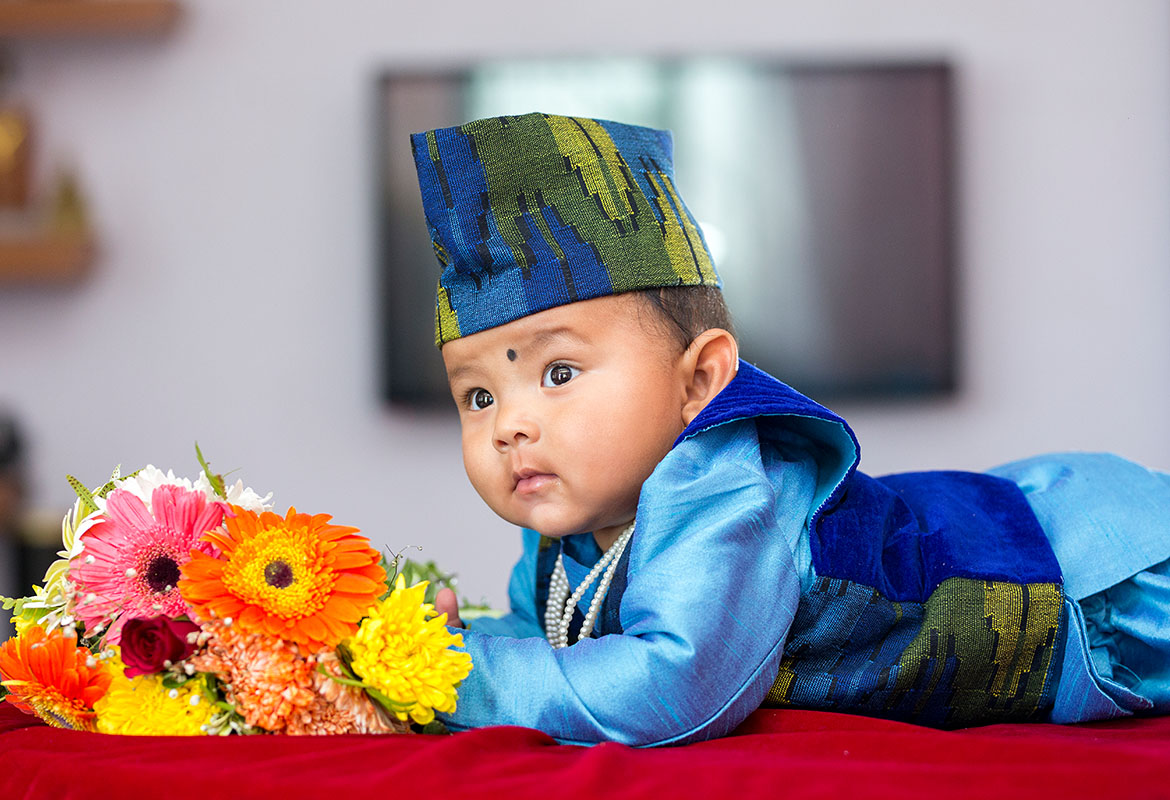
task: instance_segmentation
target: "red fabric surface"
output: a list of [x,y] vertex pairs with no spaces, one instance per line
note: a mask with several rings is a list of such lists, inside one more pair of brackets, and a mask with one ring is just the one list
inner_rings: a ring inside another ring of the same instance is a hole
[[1072,726],[1005,725],[946,732],[893,722],[821,712],[760,710],[731,738],[672,748],[643,751],[609,743],[590,748],[557,745],[538,731],[512,727],[490,728],[452,736],[157,738],[107,736],[52,729],[0,702],[0,798],[165,798],[173,800],[258,796],[330,798],[333,791],[368,791],[399,799],[407,792],[460,797],[519,798],[730,797],[984,798],[1035,797],[1051,792],[1060,798],[1170,798],[1170,717]]

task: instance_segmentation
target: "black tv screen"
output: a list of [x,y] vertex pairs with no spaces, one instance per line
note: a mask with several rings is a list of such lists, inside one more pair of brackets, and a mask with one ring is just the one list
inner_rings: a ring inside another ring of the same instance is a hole
[[953,151],[951,73],[946,63],[793,63],[751,58],[621,59],[506,60],[437,71],[388,71],[379,78],[377,96],[381,394],[391,403],[425,407],[450,402],[444,372],[433,342],[435,287],[440,272],[427,237],[408,134],[488,116],[541,112],[610,119],[674,131],[676,184],[705,232],[735,320],[743,357],[817,400],[914,397],[951,391],[955,384]]

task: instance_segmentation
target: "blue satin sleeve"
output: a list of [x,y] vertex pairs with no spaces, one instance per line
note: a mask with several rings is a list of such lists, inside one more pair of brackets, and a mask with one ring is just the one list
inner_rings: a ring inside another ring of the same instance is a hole
[[[815,488],[816,468],[811,458],[792,460],[760,447],[752,421],[724,425],[680,443],[661,463],[642,488],[619,615],[623,632],[580,641],[567,649],[553,650],[543,638],[510,638],[468,630],[463,643],[475,666],[460,689],[457,712],[441,717],[454,730],[498,724],[520,725],[540,729],[562,742],[584,744],[610,740],[640,746],[689,742],[727,734],[760,704],[775,677],[801,591],[801,541]],[[527,540],[523,562],[532,557]]]
[[485,617],[477,618],[468,625],[469,630],[479,633],[515,638],[540,637],[545,634],[536,616],[535,603],[535,582],[537,551],[540,536],[536,532],[525,529],[522,534],[523,548],[521,557],[513,569],[509,585],[509,598],[510,612],[499,618]]

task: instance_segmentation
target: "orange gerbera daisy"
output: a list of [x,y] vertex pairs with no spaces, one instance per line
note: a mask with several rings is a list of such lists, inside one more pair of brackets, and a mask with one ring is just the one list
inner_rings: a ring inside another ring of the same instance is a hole
[[291,507],[283,518],[272,512],[256,513],[233,505],[234,515],[225,518],[226,531],[209,531],[204,538],[222,551],[218,558],[196,550],[183,568],[178,590],[198,617],[230,619],[244,631],[262,633],[304,645],[310,651],[333,647],[357,630],[358,623],[385,590],[385,573],[378,554],[355,528],[328,524],[332,516],[298,513]]
[[58,630],[48,635],[40,625],[31,625],[20,636],[9,639],[0,648],[0,678],[10,693],[4,698],[27,713],[34,714],[53,726],[78,730],[96,730],[95,703],[104,696],[111,682],[111,674],[84,648],[78,646],[75,637]]

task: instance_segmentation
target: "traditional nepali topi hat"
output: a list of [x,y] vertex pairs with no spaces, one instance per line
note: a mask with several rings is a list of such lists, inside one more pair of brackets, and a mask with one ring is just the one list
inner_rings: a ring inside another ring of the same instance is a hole
[[635,290],[684,285],[721,286],[705,239],[674,185],[670,132],[608,121],[533,113],[520,116],[495,117],[411,136],[425,214],[435,252],[442,267],[436,298],[436,345],[563,304]]

